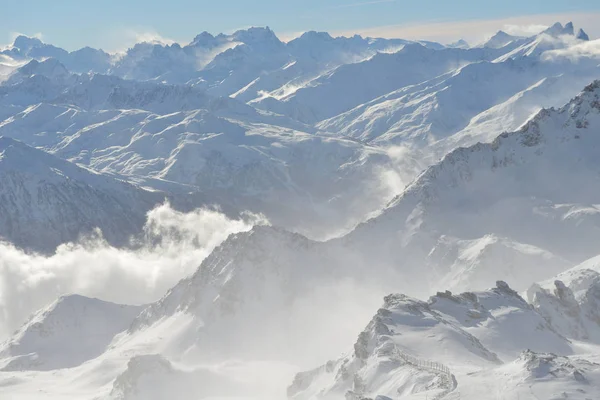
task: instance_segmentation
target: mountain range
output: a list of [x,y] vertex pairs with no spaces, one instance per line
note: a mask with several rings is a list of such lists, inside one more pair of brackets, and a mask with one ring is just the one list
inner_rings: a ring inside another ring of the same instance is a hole
[[[148,400],[206,398],[362,400],[441,399],[591,399],[600,396],[600,266],[598,244],[600,233],[600,53],[598,43],[572,24],[556,24],[528,38],[500,31],[476,46],[462,41],[449,45],[423,41],[334,36],[310,31],[286,43],[268,28],[251,28],[227,34],[200,33],[188,44],[139,43],[120,55],[89,48],[71,52],[22,35],[0,54],[0,236],[15,251],[49,258],[61,245],[99,236],[114,249],[134,248],[150,211],[166,201],[182,213],[210,206],[230,216],[252,212],[269,221],[229,236],[163,296],[148,304],[119,304],[71,293],[21,319],[22,327],[0,344],[0,397],[27,398]],[[0,257],[0,302],[2,298],[4,260]]]

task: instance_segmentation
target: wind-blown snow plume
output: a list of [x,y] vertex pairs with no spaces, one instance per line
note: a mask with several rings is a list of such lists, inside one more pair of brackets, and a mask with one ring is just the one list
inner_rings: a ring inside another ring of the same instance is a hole
[[585,41],[563,49],[549,50],[543,54],[543,59],[547,61],[551,61],[570,60],[576,62],[587,58],[591,58],[596,60],[600,59],[600,39],[596,40],[590,41]]
[[264,218],[246,213],[240,220],[230,219],[220,212],[207,209],[199,209],[189,213],[181,213],[174,210],[166,203],[149,212],[144,236],[135,250],[115,248],[107,244],[100,233],[77,242],[61,245],[53,256],[29,254],[6,243],[0,243],[0,339],[24,322],[28,315],[63,294],[75,293],[127,304],[142,304],[157,300],[164,292],[187,274],[193,272],[205,257],[231,233],[249,230],[253,224],[264,223]]

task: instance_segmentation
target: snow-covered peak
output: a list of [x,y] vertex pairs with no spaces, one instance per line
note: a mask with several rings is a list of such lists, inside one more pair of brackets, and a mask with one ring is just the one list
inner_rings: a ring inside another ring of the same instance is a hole
[[[544,379],[548,373],[542,364],[558,361],[568,364],[569,360],[565,357],[573,352],[570,341],[555,332],[551,324],[503,281],[498,281],[495,288],[480,292],[470,292],[454,295],[448,291],[439,293],[425,302],[400,294],[385,296],[385,302],[365,329],[360,333],[352,351],[346,356],[315,369],[297,374],[287,393],[292,399],[321,399],[336,398],[345,395],[347,399],[379,398],[383,399],[413,395],[432,398],[450,398],[469,389],[470,380],[486,371],[509,370],[508,365],[520,364],[528,380]],[[543,353],[553,353],[549,357]]]
[[[543,280],[552,277],[562,268],[597,254],[597,243],[594,238],[600,226],[595,205],[600,194],[597,183],[600,166],[595,152],[600,146],[600,137],[596,134],[600,126],[600,82],[589,86],[578,96],[560,109],[543,110],[521,129],[515,132],[502,134],[492,143],[479,144],[455,150],[424,172],[381,212],[355,229],[342,239],[348,247],[369,254],[371,263],[399,266],[405,276],[411,276],[411,287],[416,288],[420,282],[443,282],[445,278],[455,282],[465,279],[461,288],[468,288],[470,275],[477,285],[493,279],[521,279],[510,270],[529,274],[527,279]],[[446,261],[432,270],[422,268],[424,260],[431,260],[444,235],[453,239],[441,247],[438,256],[447,251],[448,259],[454,266],[448,272]],[[510,240],[491,245],[493,241],[482,239],[491,233]],[[542,263],[539,268],[531,268],[531,262]],[[477,265],[483,275],[477,277]]]
[[447,47],[452,48],[459,48],[466,49],[470,47],[469,43],[463,39],[459,39],[458,41],[448,44]]
[[194,47],[199,47],[210,48],[212,47],[218,42],[216,37],[206,31],[204,31],[199,34],[195,36],[191,43],[190,41],[189,46]]
[[572,22],[568,22],[564,27],[563,30],[563,34],[574,36],[574,26]]
[[[273,279],[279,282],[284,281],[291,284],[295,281],[292,277],[300,273],[297,264],[301,262],[309,266],[308,259],[316,256],[311,251],[316,244],[303,236],[270,226],[255,226],[251,231],[232,235],[206,258],[195,274],[179,283],[160,301],[148,307],[135,322],[132,329],[142,328],[150,325],[156,321],[179,310],[199,316],[208,324],[228,316],[242,312],[247,307],[256,307],[255,299],[271,296],[278,297],[283,290],[290,297],[293,291],[297,291],[306,284],[305,279],[298,279],[294,286],[286,287],[271,284]],[[305,259],[301,261],[297,258],[299,253],[304,254]],[[312,279],[308,271],[301,271],[307,278]],[[267,306],[261,301],[260,307]]]
[[501,30],[495,34],[488,40],[483,44],[483,47],[494,48],[501,48],[517,40],[523,39],[522,37],[514,36],[507,33]]
[[541,314],[556,327],[559,332],[568,337],[600,344],[600,284],[600,278],[599,257],[594,257],[571,269],[564,271],[553,278],[533,285],[527,291],[527,299],[536,309]]
[[93,172],[7,137],[0,137],[0,198],[2,202],[0,209],[0,236],[20,247],[45,252],[53,252],[60,244],[78,239],[82,235],[93,233],[96,228],[100,228],[109,242],[120,246],[127,245],[130,235],[140,232],[145,220],[145,213],[164,199],[164,195],[147,191],[111,177]]
[[556,37],[564,35],[571,36],[575,36],[575,29],[573,23],[569,22],[563,26],[559,21],[542,32],[541,34],[545,34],[551,36]]
[[568,32],[564,26],[559,22],[556,22],[551,26],[543,31],[542,33],[547,34],[551,36],[556,36],[560,35],[565,34]]
[[38,38],[21,35],[16,38],[12,47],[2,52],[3,53],[14,57],[21,60],[28,60],[33,59],[42,60],[50,57],[60,59],[62,62],[69,58],[69,52],[61,48],[53,46],[54,45],[44,43]]
[[522,353],[515,363],[522,363],[525,369],[530,375],[529,379],[534,379],[547,378],[554,379],[567,377],[571,377],[575,380],[581,383],[586,383],[585,372],[586,368],[584,367],[585,363],[573,361],[565,357],[561,357],[554,354],[542,353],[537,353],[528,349]]
[[515,360],[493,370],[482,371],[470,377],[468,376],[459,377],[460,398],[474,399],[487,398],[491,396],[504,399],[567,399],[584,400],[597,398],[600,373],[599,365],[592,361],[596,358],[590,354],[590,358],[586,359],[580,356],[566,357],[546,352],[537,352],[526,350]]
[[4,370],[47,370],[74,367],[103,353],[116,334],[126,329],[140,311],[142,307],[120,305],[78,295],[69,295],[61,297],[56,301],[33,315],[8,341],[0,345],[0,364]]
[[66,67],[58,60],[53,58],[49,58],[42,61],[32,60],[30,62],[16,70],[7,82],[9,84],[16,83],[22,80],[22,79],[31,77],[35,75],[41,75],[46,77],[55,82],[61,82],[70,76],[70,74]]
[[335,39],[327,32],[307,31],[297,38],[289,42],[289,44],[296,43],[303,41],[311,42],[320,41],[330,41]]
[[[494,235],[487,235],[478,239],[464,240],[443,236],[438,241],[427,257],[427,266],[438,272],[441,277],[438,284],[435,288],[446,288],[452,290],[482,290],[489,287],[499,278],[513,282],[514,287],[520,290],[524,290],[533,282],[539,279],[562,271],[570,266],[569,262],[541,248],[516,242],[507,238],[498,237]],[[519,268],[526,264],[528,268]]]
[[17,48],[23,52],[26,53],[31,49],[35,47],[43,46],[44,44],[39,38],[33,37],[29,37],[24,35],[18,35],[15,39],[12,46]]
[[288,396],[294,399],[337,398],[345,395],[347,399],[380,398],[384,399],[399,396],[418,395],[437,398],[456,390],[456,381],[452,372],[454,364],[469,363],[472,367],[481,366],[491,367],[500,363],[498,357],[483,346],[476,337],[468,333],[457,324],[431,308],[430,304],[401,294],[393,294],[385,297],[385,302],[367,326],[359,335],[350,354],[313,370],[297,374],[292,384],[288,389]]
[[[82,184],[87,184],[99,189],[103,186],[109,187],[113,184],[122,185],[125,187],[134,186],[129,185],[124,182],[115,180],[107,176],[99,174],[93,171],[76,165],[46,152],[27,145],[22,142],[6,136],[0,136],[0,172],[5,173],[13,173],[37,179],[46,183],[58,183],[68,181],[75,182],[79,181]],[[28,111],[34,111],[35,107],[31,107]]]
[[577,33],[576,38],[585,41],[589,41],[590,39],[588,35],[584,30],[580,28]]
[[273,50],[285,47],[284,43],[280,41],[274,32],[268,27],[252,27],[245,30],[236,31],[232,36],[232,40],[239,42],[245,43],[245,44],[256,48],[273,49]]
[[[564,355],[569,355],[573,352],[567,339],[559,334],[554,327],[538,313],[515,291],[505,281],[498,281],[495,288],[477,292],[468,292],[458,295],[454,295],[449,292],[440,292],[429,300],[430,307],[443,315],[449,320],[461,325],[467,332],[477,337],[486,348],[495,353],[505,361],[513,359],[522,351],[528,349],[545,352],[553,352]],[[497,342],[496,337],[503,337],[502,342]]]
[[[600,81],[596,81],[585,88],[583,92],[560,109],[543,109],[517,132],[502,134],[490,144],[479,144],[466,148],[460,148],[446,155],[441,162],[427,169],[417,180],[407,187],[406,191],[393,202],[387,210],[391,209],[411,193],[420,193],[419,197],[428,202],[438,202],[441,196],[449,195],[448,190],[453,191],[457,188],[472,185],[477,174],[475,164],[483,163],[498,177],[497,171],[540,162],[557,163],[556,159],[546,159],[555,152],[567,152],[562,157],[561,162],[572,163],[583,171],[594,171],[597,167],[589,148],[595,148],[600,138],[594,133],[600,123]],[[577,190],[573,192],[555,187],[544,179],[536,182],[536,195],[554,197],[560,201],[565,201],[572,195],[582,201],[595,201],[589,190]],[[570,170],[561,171],[558,167],[555,178],[565,178],[565,184],[569,183],[568,175]],[[513,180],[513,184],[521,190],[533,194],[533,187],[528,188]],[[544,171],[528,168],[529,174],[543,174]],[[520,180],[528,179],[528,176],[521,176]]]

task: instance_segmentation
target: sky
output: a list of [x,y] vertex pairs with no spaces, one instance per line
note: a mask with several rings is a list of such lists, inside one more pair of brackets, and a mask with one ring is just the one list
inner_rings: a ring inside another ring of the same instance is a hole
[[71,50],[87,46],[113,51],[123,50],[137,41],[157,39],[187,43],[199,32],[226,33],[252,26],[268,26],[284,39],[292,38],[305,31],[311,30],[326,31],[339,35],[361,34],[370,36],[416,38],[449,42],[462,37],[473,42],[504,27],[515,32],[532,30],[559,20],[564,23],[571,20],[588,31],[593,37],[600,37],[600,0],[507,0],[497,1],[475,0],[283,0],[172,0],[166,1],[150,0],[108,0],[98,1],[64,0],[57,1],[43,0],[1,0],[0,9],[4,17],[0,29],[0,43],[10,43],[17,33],[41,37],[43,41]]

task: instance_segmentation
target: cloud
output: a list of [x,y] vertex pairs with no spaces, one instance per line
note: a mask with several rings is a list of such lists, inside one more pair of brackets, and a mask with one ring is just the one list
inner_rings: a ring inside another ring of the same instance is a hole
[[563,59],[567,59],[576,62],[580,61],[582,59],[595,59],[597,63],[600,58],[600,39],[590,41],[576,44],[567,48],[545,51],[542,57],[545,60],[549,60],[553,61]]
[[414,23],[347,30],[333,32],[338,35],[350,36],[356,34],[374,37],[401,38],[417,40],[433,40],[443,42],[452,42],[461,38],[473,43],[481,42],[499,30],[503,30],[516,35],[526,35],[536,33],[558,21],[566,22],[571,21],[577,26],[583,28],[592,37],[600,36],[600,26],[596,23],[600,18],[600,13],[585,13],[543,14],[496,19],[487,19],[456,21],[423,21],[419,23]]
[[514,25],[508,24],[503,26],[502,30],[509,34],[516,36],[530,36],[535,35],[539,33],[548,28],[549,25],[536,24],[524,25]]
[[53,256],[28,254],[7,243],[0,243],[0,339],[18,328],[26,319],[28,315],[64,294],[75,293],[124,304],[143,304],[157,300],[180,279],[194,272],[205,257],[231,233],[249,230],[254,224],[265,223],[263,217],[248,214],[237,220],[228,219],[225,215],[213,210],[200,209],[190,213],[179,213],[166,204],[149,212],[144,235],[135,250],[113,248],[105,242],[100,233],[79,242],[60,246]]
[[175,40],[165,37],[161,35],[154,31],[140,31],[130,30],[128,33],[128,37],[132,38],[136,43],[145,42],[158,44],[169,45],[175,43]]
[[135,44],[144,42],[148,43],[164,45],[170,45],[176,43],[177,41],[171,38],[166,37],[160,34],[155,30],[151,28],[145,28],[128,28],[111,30],[106,33],[103,41],[109,43],[104,49],[112,53],[123,54],[130,48],[132,48]]

